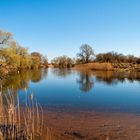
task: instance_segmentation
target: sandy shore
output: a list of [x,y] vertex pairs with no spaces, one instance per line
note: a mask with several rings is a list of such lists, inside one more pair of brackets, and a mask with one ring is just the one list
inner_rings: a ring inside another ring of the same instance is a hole
[[95,111],[90,112],[86,111],[82,112],[83,111],[76,112],[72,111],[74,112],[65,111],[67,112],[57,111],[47,111],[47,110],[43,113],[45,113],[44,118],[44,133],[43,139],[50,140],[140,140],[140,115],[131,114],[125,113],[117,113],[97,112],[93,112]]

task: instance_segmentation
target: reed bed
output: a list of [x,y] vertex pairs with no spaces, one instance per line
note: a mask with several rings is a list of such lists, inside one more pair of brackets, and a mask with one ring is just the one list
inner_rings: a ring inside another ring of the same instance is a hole
[[28,96],[27,92],[25,92],[25,100],[24,105],[22,104],[23,105],[20,104],[18,95],[16,96],[15,96],[9,91],[5,92],[7,93],[2,93],[2,90],[0,90],[0,140],[40,140],[42,135],[43,125],[43,111],[41,105],[37,103],[33,96],[33,93]]
[[103,63],[93,62],[93,63],[79,64],[75,65],[74,69],[81,70],[99,70],[106,71],[110,71],[114,70],[113,65],[110,63]]

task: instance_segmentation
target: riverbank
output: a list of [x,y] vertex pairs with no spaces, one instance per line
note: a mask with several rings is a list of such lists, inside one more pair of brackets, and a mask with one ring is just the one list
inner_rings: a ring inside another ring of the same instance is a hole
[[2,65],[1,63],[0,70],[0,77],[1,79],[5,77],[10,74],[15,73],[18,71],[16,68],[9,66],[8,66],[4,64]]
[[[0,79],[2,79],[8,76],[9,75],[19,73],[21,71],[30,70],[33,68],[19,68],[9,65],[8,65],[4,63],[2,64],[1,62],[0,67]],[[42,65],[38,68],[36,69],[39,69],[44,68],[44,69],[48,68],[48,66]]]
[[109,71],[114,70],[113,65],[110,63],[87,63],[85,64],[79,64],[75,65],[74,69],[83,70],[81,69],[86,70],[104,70],[108,71],[111,70]]
[[93,63],[79,64],[75,65],[74,69],[83,70],[98,70],[102,71],[100,70],[105,71],[140,71],[140,64],[126,63],[100,63],[97,62]]
[[[133,71],[140,72],[140,64],[124,63],[102,63],[95,62],[93,63],[79,64],[73,65],[75,66],[71,68],[73,69],[78,70],[85,70],[100,71]],[[1,78],[9,74],[18,72],[19,70],[18,68],[11,66],[9,66],[5,64],[1,64],[0,67],[0,76]],[[50,63],[47,67],[42,65],[41,64],[41,68],[54,68],[55,66],[51,64]]]
[[70,111],[64,111],[66,112],[46,110],[44,113],[44,122],[45,130],[44,134],[45,134],[43,139],[46,140],[139,140],[140,138],[140,113],[139,115],[125,113],[121,113],[101,112],[97,112],[91,111],[93,112],[85,111],[76,111],[78,112]]

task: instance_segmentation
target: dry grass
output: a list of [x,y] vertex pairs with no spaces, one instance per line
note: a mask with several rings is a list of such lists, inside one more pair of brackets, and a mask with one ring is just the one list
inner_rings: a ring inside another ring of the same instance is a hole
[[[33,94],[30,95],[30,96],[26,96],[25,105],[24,107],[21,107],[19,102],[19,98],[14,96],[9,92],[5,94],[1,92],[3,91],[1,89],[0,94],[0,140],[10,139],[11,140],[19,139],[22,140],[30,140],[37,139],[39,140],[42,134],[43,122],[43,112],[41,107],[37,102],[33,100]],[[25,94],[27,95],[27,93]]]
[[108,70],[113,70],[113,67],[111,63],[89,63],[85,64],[79,64],[74,67],[74,69],[79,69],[92,70],[103,70],[108,71],[106,70],[110,71]]

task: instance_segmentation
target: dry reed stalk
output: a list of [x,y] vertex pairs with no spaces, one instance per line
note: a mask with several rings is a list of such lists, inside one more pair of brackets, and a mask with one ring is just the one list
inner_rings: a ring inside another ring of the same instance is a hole
[[[0,96],[0,106],[1,104],[0,112],[0,140],[6,139],[15,140],[15,139],[28,140],[38,139],[40,138],[42,134],[43,122],[43,111],[41,105],[36,102],[33,97],[33,93],[29,96],[26,99],[24,108],[20,106],[19,97],[15,98],[11,93],[9,90],[6,94],[2,93],[2,89],[1,87]],[[25,93],[26,95],[27,96],[27,93]]]

